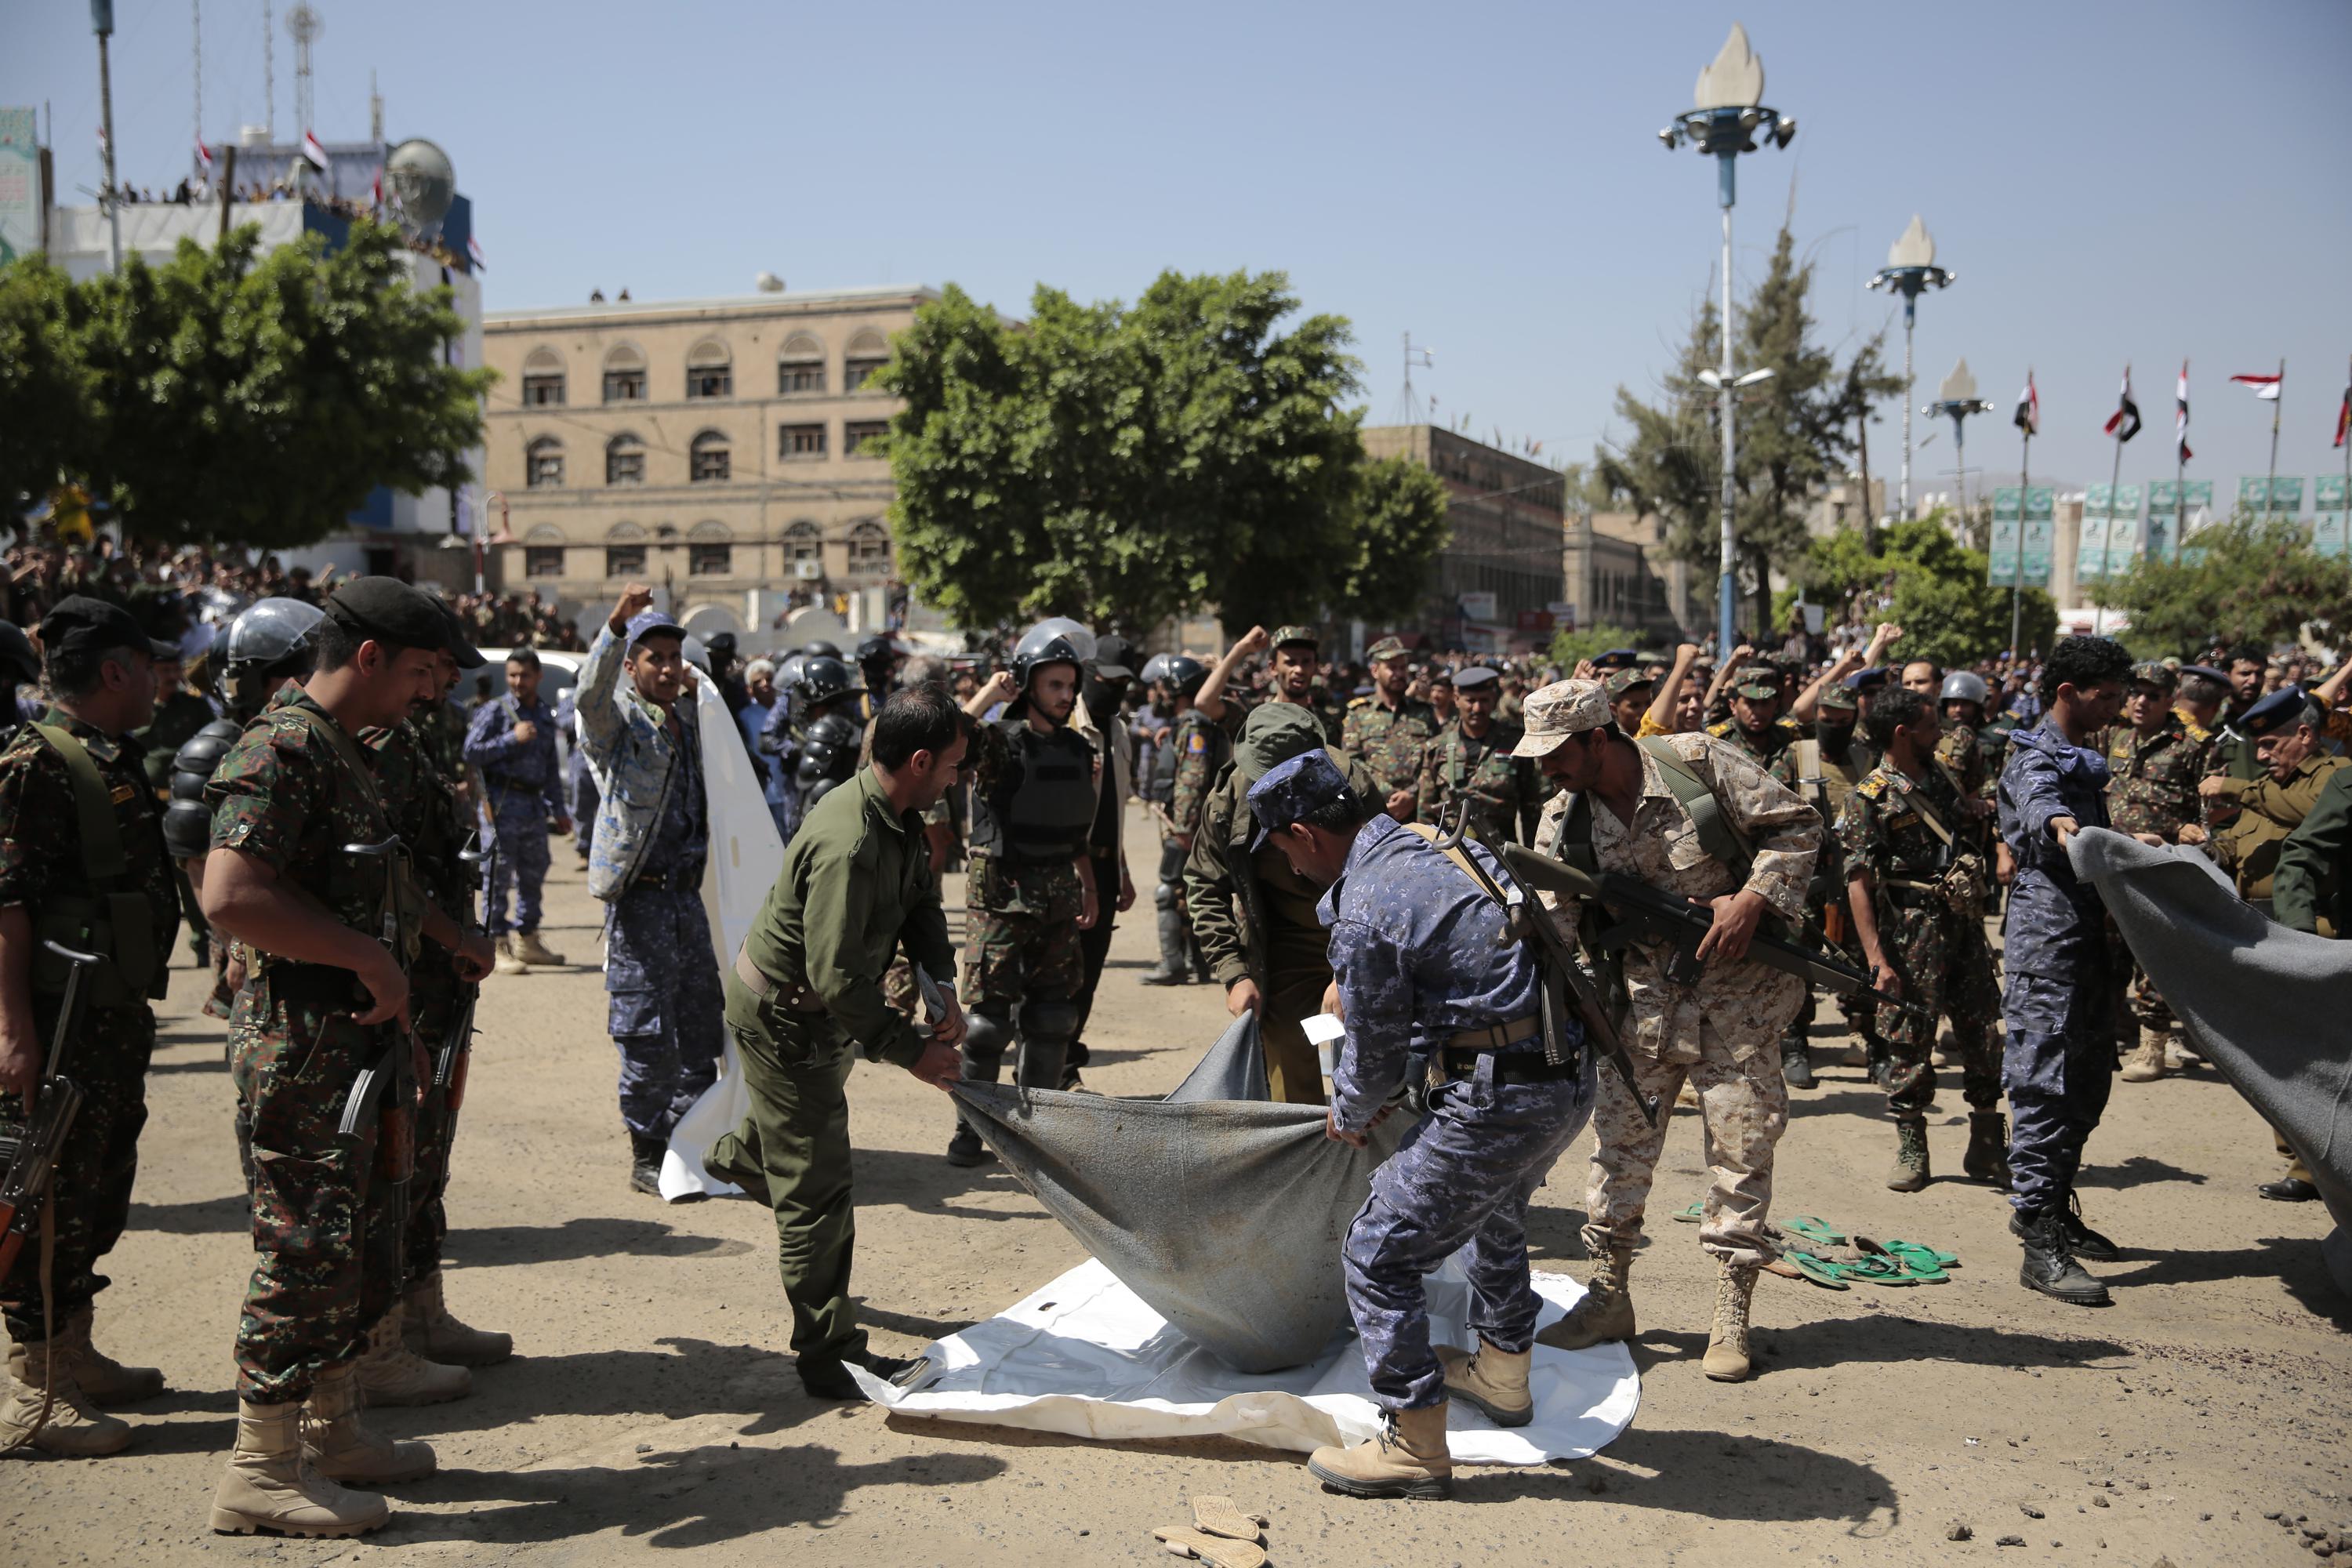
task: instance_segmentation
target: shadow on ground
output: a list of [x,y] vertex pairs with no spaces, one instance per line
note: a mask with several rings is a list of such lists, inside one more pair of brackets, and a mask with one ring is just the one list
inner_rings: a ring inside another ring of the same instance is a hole
[[752,1251],[750,1243],[683,1232],[658,1221],[597,1216],[571,1219],[560,1225],[467,1226],[452,1229],[444,1247],[446,1256],[454,1262],[474,1267],[521,1265],[619,1255],[642,1258],[734,1257]]

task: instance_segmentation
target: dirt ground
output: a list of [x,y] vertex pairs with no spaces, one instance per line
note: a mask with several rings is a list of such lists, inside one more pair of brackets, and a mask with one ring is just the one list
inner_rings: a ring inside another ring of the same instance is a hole
[[[792,1373],[768,1214],[741,1199],[669,1206],[628,1190],[597,958],[597,909],[562,855],[545,934],[577,967],[491,982],[450,1193],[449,1300],[465,1319],[514,1332],[519,1353],[456,1405],[377,1415],[385,1430],[434,1442],[441,1473],[396,1491],[394,1525],[357,1542],[283,1542],[210,1535],[205,1509],[233,1430],[232,1331],[249,1258],[219,1024],[198,1014],[201,976],[184,967],[163,1008],[132,1228],[110,1260],[99,1339],[121,1358],[161,1364],[173,1391],[134,1412],[140,1441],[120,1458],[0,1463],[0,1563],[339,1562],[389,1552],[406,1561],[602,1563],[685,1547],[715,1563],[1025,1564],[1162,1561],[1151,1528],[1184,1519],[1196,1489],[1270,1511],[1274,1563],[1889,1563],[2010,1560],[2095,1563],[2253,1564],[2303,1560],[2293,1521],[2352,1525],[2352,1304],[2333,1291],[2319,1256],[2323,1207],[2262,1203],[2252,1189],[2279,1168],[2266,1127],[2211,1071],[2117,1089],[2084,1177],[2086,1216],[2126,1247],[2111,1310],[2071,1309],[2020,1289],[2002,1199],[1956,1177],[1966,1124],[1954,1083],[1929,1131],[1938,1181],[1914,1196],[1883,1187],[1894,1142],[1881,1097],[1858,1069],[1832,1067],[1795,1103],[1780,1157],[1775,1209],[1956,1250],[1964,1265],[1948,1285],[1836,1292],[1767,1275],[1755,1298],[1761,1373],[1748,1385],[1714,1385],[1699,1374],[1713,1285],[1692,1227],[1664,1218],[1703,1192],[1696,1115],[1678,1115],[1660,1166],[1650,1241],[1634,1272],[1643,1405],[1631,1427],[1597,1458],[1543,1468],[1464,1471],[1454,1503],[1362,1503],[1323,1494],[1298,1458],[1227,1442],[1122,1447],[909,1419],[808,1399]],[[856,1286],[878,1347],[901,1354],[1011,1303],[1083,1257],[1075,1241],[1003,1172],[947,1166],[948,1102],[896,1068],[860,1066],[852,1083],[860,1227]],[[1167,1089],[1224,1021],[1213,987],[1139,988],[1153,949],[1145,904],[1120,922],[1091,1029],[1093,1087],[1118,1095]],[[1588,1140],[1556,1169],[1529,1226],[1538,1267],[1576,1272]],[[1130,841],[1139,868],[1157,858],[1139,816]],[[1845,1042],[1824,1024],[1816,1058]]]

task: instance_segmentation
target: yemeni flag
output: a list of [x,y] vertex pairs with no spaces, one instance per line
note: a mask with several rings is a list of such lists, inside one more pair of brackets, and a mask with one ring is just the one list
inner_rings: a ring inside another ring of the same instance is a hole
[[2142,427],[2142,417],[2132,395],[2128,364],[2124,374],[2118,407],[2103,426],[2104,432],[2119,442],[2126,442],[2135,437]]
[[200,167],[200,177],[208,184],[214,172],[215,159],[206,144],[199,141],[196,144],[196,153]]
[[305,131],[300,151],[303,158],[322,173],[329,169],[330,162],[327,153],[313,132]]
[[2186,439],[2189,413],[2187,374],[2189,363],[2184,360],[2178,384],[2176,415],[2176,444],[2178,463],[2184,464],[2194,456]]
[[477,240],[469,235],[467,245],[467,254],[475,270],[486,271],[487,268],[482,250]]
[[2013,416],[2013,424],[2029,437],[2039,434],[2041,421],[2038,396],[2032,372],[2031,369],[2023,390],[2021,394]]
[[2352,434],[2352,383],[2347,383],[2339,408],[2335,435],[2331,447],[2341,447],[2346,445],[2348,434]]
[[2259,399],[2269,401],[2279,400],[2283,376],[2277,374],[2235,374],[2229,378],[2232,382],[2249,387]]

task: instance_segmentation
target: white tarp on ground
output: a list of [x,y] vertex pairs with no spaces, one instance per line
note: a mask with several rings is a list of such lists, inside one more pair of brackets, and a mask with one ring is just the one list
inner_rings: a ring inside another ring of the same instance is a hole
[[[783,847],[735,721],[711,681],[693,679],[707,791],[710,848],[703,891],[720,973],[729,969],[783,864]],[[708,1176],[701,1157],[717,1139],[736,1127],[751,1109],[734,1045],[722,1027],[720,1077],[683,1116],[674,1131],[661,1173],[661,1195],[667,1202],[695,1195],[736,1194],[740,1189]]]
[[[870,1398],[898,1414],[1116,1441],[1222,1436],[1293,1452],[1363,1440],[1380,1426],[1359,1343],[1351,1333],[1338,1335],[1317,1361],[1279,1373],[1248,1374],[1231,1370],[1171,1327],[1097,1262],[1090,1259],[996,1316],[925,1348],[933,1368],[904,1391],[851,1369]],[[1459,1402],[1453,1406],[1448,1447],[1457,1464],[1523,1465],[1587,1457],[1608,1444],[1631,1422],[1639,1403],[1639,1380],[1626,1346],[1612,1343],[1574,1352],[1537,1346],[1530,1382],[1537,1407],[1530,1426],[1504,1430]],[[1466,1286],[1451,1263],[1427,1281],[1433,1342],[1467,1345]],[[1533,1281],[1545,1300],[1541,1322],[1555,1321],[1582,1295],[1582,1287],[1566,1277],[1537,1273]]]

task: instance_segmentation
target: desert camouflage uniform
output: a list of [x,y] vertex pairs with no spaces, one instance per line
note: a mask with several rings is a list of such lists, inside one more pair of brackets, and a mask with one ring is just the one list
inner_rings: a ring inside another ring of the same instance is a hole
[[[155,1024],[148,995],[132,994],[118,981],[85,1008],[80,1032],[70,1045],[64,1072],[86,1095],[55,1166],[48,1316],[60,1328],[110,1283],[96,1268],[127,1225],[137,1165],[137,1142],[146,1118],[144,1082],[154,1042]],[[67,763],[27,724],[0,752],[0,907],[24,910],[37,939],[57,921],[58,900],[103,898],[86,873]],[[116,950],[150,942],[154,980],[163,979],[178,924],[176,879],[163,842],[160,817],[134,747],[53,710],[43,722],[68,730],[88,751],[113,805],[127,865],[115,890],[143,895],[150,929],[116,941]],[[20,1343],[44,1341],[40,1239],[30,1237],[0,1289],[10,1336]],[[59,984],[33,991],[33,1024],[46,1053],[62,999],[62,965],[36,952],[35,973],[53,973]],[[16,1096],[0,1094],[0,1120],[17,1120],[25,1109]],[[88,942],[58,931],[65,944],[86,949]]]
[[[1834,832],[1826,833],[1808,892],[1804,937],[1823,949],[1832,950],[1859,968],[1864,964],[1858,936],[1845,905],[1844,876],[1840,846]],[[1818,784],[1800,772],[1799,791],[1832,829],[1846,799],[1871,771],[1872,763],[1858,731],[1850,732],[1842,746],[1817,737],[1821,773]],[[1850,1029],[1872,1050],[1877,1049],[1876,1005],[1866,998],[1841,995],[1837,1001]],[[1814,1000],[1809,986],[1793,1029],[1809,1029],[1814,1015]],[[1829,937],[1832,923],[1837,931],[1836,941]]]
[[[2156,731],[2143,740],[2130,724],[2119,724],[2108,731],[2106,752],[2110,773],[2107,800],[2112,826],[2120,833],[2156,833],[2168,844],[2178,843],[2182,826],[2205,822],[2205,804],[2199,792],[2202,779],[2219,767],[2216,735],[2174,712]],[[2119,1040],[2127,1048],[2138,1043],[2123,1036],[2134,1025],[2158,1034],[2170,1033],[2174,1016],[2116,930],[2116,976],[2129,976],[2129,1005],[2114,1009]]]
[[[1645,1092],[1670,1108],[1686,1077],[1698,1093],[1711,1173],[1700,1231],[1702,1245],[1717,1256],[1753,1265],[1773,1256],[1765,1230],[1770,1197],[1773,1151],[1787,1119],[1787,1092],[1774,1047],[1800,1005],[1801,981],[1754,961],[1708,965],[1691,986],[1666,977],[1671,948],[1636,944],[1622,950],[1625,1009],[1621,1026]],[[1712,790],[1727,823],[1744,836],[1756,855],[1747,882],[1784,921],[1797,925],[1823,830],[1815,809],[1762,769],[1747,752],[1703,735],[1674,735],[1664,740]],[[1701,848],[1694,822],[1653,758],[1643,752],[1641,797],[1631,825],[1598,805],[1591,812],[1592,847],[1599,867],[1690,898],[1710,899],[1741,890],[1731,870]],[[1590,1256],[1636,1245],[1663,1139],[1613,1069],[1601,1072],[1593,1121],[1596,1133],[1582,1238]],[[1537,843],[1556,855],[1571,798],[1563,793],[1548,805]],[[1540,895],[1573,941],[1577,901]]]
[[1898,1121],[1919,1116],[1934,1097],[1934,1070],[1930,1059],[1938,1013],[1950,1019],[1962,1064],[1963,1092],[1972,1110],[1993,1110],[2000,1099],[1999,1050],[1990,1025],[1999,1006],[1991,952],[1983,930],[1981,899],[1986,863],[1980,852],[1970,851],[1977,894],[1958,910],[1933,889],[1952,858],[1923,814],[1931,813],[1964,847],[1962,790],[1950,773],[1932,763],[1916,784],[1890,763],[1883,763],[1843,801],[1835,829],[1847,868],[1867,870],[1882,950],[1900,978],[1901,996],[1927,1010],[1926,1016],[1895,1005],[1879,1004],[1875,1026],[1889,1047],[1888,1104]]
[[[1706,726],[1706,734],[1731,744],[1764,766],[1770,777],[1803,796],[1796,742],[1807,738],[1805,728],[1783,716],[1759,734],[1750,734],[1730,717]],[[1836,848],[1833,836],[1827,831],[1833,820],[1832,811],[1814,803],[1824,832],[1811,890],[1821,896],[1809,898],[1806,918],[1795,932],[1797,939],[1817,951],[1827,947],[1823,902],[1835,878],[1835,865]],[[1816,1016],[1816,999],[1811,985],[1801,986],[1798,1005],[1784,1032],[1782,1049],[1785,1056],[1805,1046]]]
[[[256,1264],[242,1310],[236,1352],[240,1398],[269,1405],[306,1398],[318,1372],[356,1357],[363,1337],[393,1304],[397,1284],[390,1276],[387,1188],[376,1176],[376,1128],[369,1124],[352,1141],[338,1136],[338,1121],[352,1081],[397,1037],[394,1024],[361,1026],[353,1019],[372,1004],[351,971],[257,953],[231,1019],[232,1075],[240,1099],[251,1113],[255,1165],[252,1209]],[[290,711],[306,707],[328,726],[335,721],[298,689],[275,699],[221,762],[205,792],[213,811],[211,846],[252,855],[346,925],[374,937],[382,929],[387,876],[406,877],[396,862],[345,855],[343,844],[383,842],[395,830],[370,777],[356,774],[338,749]]]
[[1390,794],[1417,789],[1423,749],[1442,727],[1428,704],[1403,699],[1394,710],[1381,705],[1377,697],[1366,696],[1349,702],[1339,749],[1361,762],[1373,776],[1381,792],[1376,803],[1384,805]]
[[1466,799],[1468,828],[1472,836],[1491,847],[1529,843],[1549,786],[1534,763],[1511,754],[1522,735],[1520,727],[1494,720],[1483,739],[1467,736],[1458,719],[1441,729],[1423,750],[1416,791],[1415,818],[1433,825],[1455,797]]

